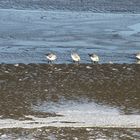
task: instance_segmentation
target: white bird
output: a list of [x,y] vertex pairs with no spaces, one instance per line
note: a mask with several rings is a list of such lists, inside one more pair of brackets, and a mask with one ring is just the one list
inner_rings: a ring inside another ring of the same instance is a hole
[[109,64],[113,64],[113,62],[111,61],[109,61]]
[[140,64],[140,60],[139,59],[136,63],[136,64]]
[[136,58],[140,60],[140,52],[136,54]]
[[80,57],[76,52],[72,52],[71,55],[71,57],[74,62],[78,62],[79,64],[80,60]]
[[48,59],[48,63],[50,63],[56,60],[57,58],[57,56],[56,55],[52,53],[49,53],[44,56]]
[[88,54],[90,58],[94,63],[98,63],[99,61],[99,56],[95,54]]

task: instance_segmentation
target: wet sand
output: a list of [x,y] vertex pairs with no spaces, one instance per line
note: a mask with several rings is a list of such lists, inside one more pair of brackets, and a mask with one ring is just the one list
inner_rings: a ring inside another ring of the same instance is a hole
[[78,139],[83,140],[87,140],[91,139],[96,140],[139,140],[140,130],[136,129],[115,129],[97,128],[81,128],[77,129],[77,128],[61,128],[47,127],[49,128],[42,127],[44,128],[34,129],[19,129],[21,128],[15,129],[6,129],[0,130],[1,138],[1,139],[5,139],[8,140],[9,138],[12,139],[31,139],[38,140],[43,139],[52,140],[63,139],[68,140],[66,139],[76,140]]
[[[130,137],[135,138],[139,138],[139,130],[140,124],[139,120],[140,110],[140,97],[139,93],[140,89],[139,82],[140,84],[140,65],[132,64],[96,64],[82,64],[78,65],[74,64],[54,64],[50,65],[46,64],[27,64],[29,65],[21,64],[17,65],[9,64],[0,64],[0,112],[1,120],[0,118],[1,137],[5,137],[9,138],[16,137],[25,137],[24,133],[28,133],[28,138],[33,137],[34,139],[34,133],[37,135],[41,135],[42,131],[46,130],[45,134],[43,134],[43,137],[48,137],[48,134],[54,137],[69,137],[71,131],[73,137],[82,138],[77,132],[84,131],[83,137],[89,136],[96,137],[95,132],[96,131],[100,138],[104,137],[108,138],[112,137],[121,139]],[[58,131],[62,131],[62,135],[58,135]],[[115,127],[119,129],[109,129],[113,127]],[[127,128],[122,130],[119,128]],[[40,134],[36,134],[38,130]],[[48,126],[54,126],[52,128]],[[89,132],[87,131],[89,127]],[[90,133],[90,135],[86,134]],[[67,127],[69,128],[62,128]]]
[[33,140],[48,139],[52,140],[55,139],[70,139],[74,140],[79,139],[84,140],[92,139],[99,140],[97,139],[112,140],[126,140],[124,139],[131,140],[139,140],[140,136],[140,129],[126,129],[118,128],[120,129],[110,128],[97,128],[89,127],[85,128],[65,127],[41,127],[43,128],[26,129],[21,128],[5,129],[0,129],[0,139],[8,140],[11,139],[35,139]]
[[37,104],[40,99],[40,102],[47,101],[59,102],[60,101],[70,100],[89,101],[87,102],[93,101],[100,104],[112,106],[119,108],[122,114],[139,114],[140,112],[139,96],[140,86],[139,87],[140,79],[140,75],[139,73],[140,69],[140,65],[136,65],[134,64],[130,65],[126,64],[122,65],[116,64],[104,64],[100,65],[84,64],[77,65],[71,64],[67,65],[67,64],[52,65],[44,64],[31,64],[27,65],[23,64],[19,64],[19,66],[15,66],[11,64],[0,64],[0,79],[1,87],[0,85],[1,95],[1,110],[0,115],[7,116],[7,117],[13,114],[13,116],[31,115],[31,104]]

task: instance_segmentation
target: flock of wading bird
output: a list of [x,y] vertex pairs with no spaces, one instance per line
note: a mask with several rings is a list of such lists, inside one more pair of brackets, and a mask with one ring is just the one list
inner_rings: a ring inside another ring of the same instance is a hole
[[[47,57],[48,63],[51,63],[57,59],[57,58],[56,54],[52,53],[49,53],[45,55],[46,59]],[[74,63],[79,63],[81,59],[78,53],[76,52],[71,52],[71,57]],[[99,61],[100,60],[98,55],[94,53],[90,54],[88,54],[90,58],[93,63],[98,63]],[[135,55],[136,59],[140,60],[140,52]],[[111,61],[108,63],[113,63]]]

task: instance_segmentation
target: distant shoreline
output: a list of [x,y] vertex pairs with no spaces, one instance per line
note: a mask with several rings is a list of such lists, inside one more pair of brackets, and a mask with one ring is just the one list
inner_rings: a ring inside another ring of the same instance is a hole
[[0,9],[20,9],[25,10],[23,9],[33,10],[37,9],[50,10],[57,10],[80,11],[89,11],[97,13],[140,13],[140,1],[138,0],[134,1],[130,0],[120,1],[107,0],[101,1],[103,0],[76,0],[78,1],[72,0],[64,0],[66,1],[58,0],[48,0],[44,1],[38,0],[39,1],[29,0],[24,0],[20,1],[12,0],[12,2],[9,0],[1,0],[0,3]]

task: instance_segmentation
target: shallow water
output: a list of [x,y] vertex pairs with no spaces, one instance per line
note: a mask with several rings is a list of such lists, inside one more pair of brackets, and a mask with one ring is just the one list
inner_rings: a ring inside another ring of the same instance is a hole
[[114,63],[137,63],[137,60],[135,58],[135,54],[140,50],[139,48],[140,44],[139,40],[140,14],[109,14],[85,12],[76,12],[54,11],[42,11],[34,10],[36,11],[26,10],[17,10],[10,9],[6,10],[0,10],[0,24],[1,28],[0,37],[0,63],[47,63],[47,60],[45,58],[45,54],[49,52],[55,52],[58,58],[55,63],[71,63],[71,58],[70,56],[71,50],[76,50],[80,54],[81,58],[81,63],[90,63],[90,60],[87,54],[93,52],[98,54],[100,58],[100,63],[108,63],[110,60]]

